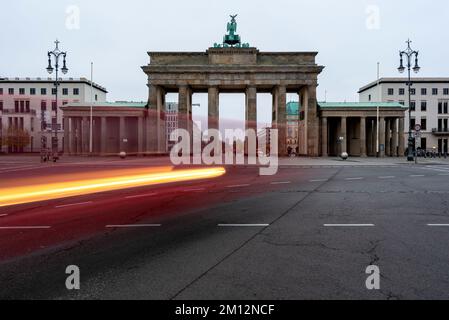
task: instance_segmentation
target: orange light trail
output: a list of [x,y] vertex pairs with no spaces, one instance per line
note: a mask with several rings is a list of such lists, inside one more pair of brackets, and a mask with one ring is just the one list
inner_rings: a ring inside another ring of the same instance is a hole
[[108,191],[159,184],[207,179],[218,177],[226,173],[224,168],[220,167],[218,168],[196,169],[167,171],[165,172],[156,172],[107,177],[59,182],[55,183],[41,184],[37,184],[0,189],[0,207],[68,197]]

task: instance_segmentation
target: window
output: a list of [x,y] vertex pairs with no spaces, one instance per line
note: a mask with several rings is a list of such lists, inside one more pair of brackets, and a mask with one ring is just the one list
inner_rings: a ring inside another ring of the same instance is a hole
[[425,112],[426,110],[427,112],[427,101],[421,101],[421,111]]
[[372,98],[371,93],[368,97],[368,101],[371,101]]
[[47,95],[47,92],[46,88],[41,88],[40,92],[41,90],[41,95]]
[[9,88],[8,91],[9,96],[10,95],[14,95],[14,88]]
[[30,111],[30,102],[28,99],[25,103],[25,110],[28,114]]
[[67,88],[63,88],[62,90],[62,94],[64,95],[68,95],[68,89]]
[[416,109],[416,102],[415,101],[411,101],[410,103],[410,107],[411,111],[415,111]]
[[411,118],[411,127],[414,128],[416,124],[416,119],[415,118]]
[[20,111],[22,114],[25,110],[25,102],[24,101],[20,101]]
[[47,107],[47,102],[44,100],[42,100],[41,103],[41,111],[46,111]]
[[427,148],[427,139],[424,137],[421,138],[421,142],[420,146],[421,144],[421,149],[426,150]]
[[0,111],[3,111],[3,101],[0,101]]
[[405,101],[404,100],[400,100],[399,103],[399,104],[404,105],[405,105]]
[[74,88],[73,91],[73,95],[79,95],[79,88]]
[[444,114],[448,114],[448,102],[446,101],[444,102],[443,103],[443,112]]
[[399,95],[405,95],[405,89],[404,88],[400,88],[399,91]]
[[426,131],[427,129],[427,122],[426,118],[422,118],[421,121],[421,130]]
[[64,100],[62,103],[62,105],[67,105],[68,103],[68,101]]
[[18,113],[19,111],[19,102],[20,101],[16,100],[14,105],[15,107],[15,112]]
[[438,88],[433,88],[432,91],[432,95],[438,95]]
[[394,89],[392,88],[388,88],[388,95],[391,95],[389,96],[394,95]]
[[25,95],[25,88],[19,88],[19,95]]
[[56,111],[57,108],[56,101],[52,101],[52,110],[55,111]]
[[98,96],[99,95],[95,94],[95,101],[98,101]]
[[34,88],[30,88],[30,95],[36,95],[36,89]]
[[442,114],[443,107],[443,103],[441,102],[442,101],[438,102],[438,114]]
[[444,88],[443,91],[443,95],[449,95],[449,88]]
[[416,89],[414,88],[409,89],[411,90],[411,95],[416,95]]
[[421,88],[421,95],[427,95],[427,89],[425,88]]
[[3,95],[3,88],[0,88],[0,95]]
[[57,91],[57,89],[56,88],[52,88],[52,95],[56,95]]

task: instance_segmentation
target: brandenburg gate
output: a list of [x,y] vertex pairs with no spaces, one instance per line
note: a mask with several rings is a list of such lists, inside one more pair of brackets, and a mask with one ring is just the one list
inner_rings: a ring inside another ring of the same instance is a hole
[[261,52],[257,49],[241,42],[237,32],[236,16],[231,16],[232,20],[228,24],[228,32],[224,37],[222,44],[216,44],[205,52],[149,52],[150,63],[142,68],[148,77],[149,98],[148,103],[148,115],[146,125],[147,138],[145,146],[148,152],[161,153],[166,152],[165,103],[165,94],[174,92],[178,94],[178,127],[192,132],[192,95],[197,92],[208,93],[208,127],[218,129],[219,119],[219,93],[246,93],[245,113],[246,129],[257,129],[257,93],[272,93],[272,127],[278,130],[278,147],[280,156],[287,155],[286,93],[298,93],[303,112],[303,127],[298,132],[299,150],[300,154],[311,156],[320,156],[320,124],[316,97],[317,79],[323,68],[315,63],[316,52]]

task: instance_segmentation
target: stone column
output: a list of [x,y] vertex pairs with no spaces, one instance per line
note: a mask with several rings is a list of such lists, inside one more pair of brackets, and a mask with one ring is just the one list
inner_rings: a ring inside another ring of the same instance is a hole
[[[69,153],[70,155],[70,140],[69,136],[70,134],[70,130],[69,117],[65,116],[63,117],[64,133],[64,154],[68,155]],[[1,135],[1,131],[0,133]],[[1,145],[0,147],[1,149]]]
[[323,117],[321,118],[322,122],[322,155],[323,157],[327,157],[328,155],[328,124],[327,117]]
[[[257,140],[257,91],[256,87],[248,87],[246,91],[245,117],[245,129],[253,132]],[[255,157],[257,153],[257,141],[255,147],[250,145],[247,138],[245,140],[245,152],[250,156]],[[251,134],[247,136],[253,136]]]
[[208,90],[208,129],[219,129],[219,91],[218,87],[209,87]]
[[82,148],[82,133],[83,135],[82,128],[82,119],[81,117],[77,117],[76,120],[77,133],[77,137],[76,144],[77,144],[76,148],[76,152],[79,156],[80,153],[81,155],[83,151]]
[[101,151],[100,151],[103,155],[107,153],[107,118],[105,117],[101,117]]
[[153,85],[149,85],[148,113],[147,117],[146,148],[147,153],[153,153],[157,152],[158,146],[158,116],[159,118],[158,109],[158,87]]
[[187,130],[189,134],[191,143],[190,142],[191,150],[192,151],[193,132],[192,128],[191,99],[191,93],[190,88],[186,85],[182,85],[179,87],[178,110],[178,128]]
[[286,86],[278,86],[276,89],[276,94],[277,118],[278,140],[278,152],[279,156],[288,156],[287,147],[287,140],[286,142],[287,137],[286,108]]
[[386,156],[391,156],[391,119],[386,119],[386,140],[385,144]]
[[341,117],[340,128],[340,135],[343,139],[341,142],[341,148],[340,152],[342,153],[347,152],[347,118],[345,117]]
[[404,130],[404,118],[399,118],[398,138],[398,149],[399,157],[400,157],[404,156],[405,150]]
[[89,153],[89,146],[90,134],[89,130],[90,124],[89,117],[83,117],[82,122],[83,122],[82,129],[82,144],[83,148],[82,153],[85,154]]
[[397,118],[393,118],[392,127],[393,136],[392,137],[392,155],[393,157],[397,157],[398,155],[398,123]]
[[122,116],[120,117],[119,118],[119,147],[119,152],[125,151],[126,153],[127,151],[127,142],[123,142],[125,141],[123,140],[128,138],[126,134],[126,123],[125,119],[127,119],[123,116]]
[[314,157],[319,156],[319,122],[317,106],[316,95],[316,84],[308,86],[307,91],[308,98],[307,105],[307,125],[308,155]]
[[[385,119],[384,117],[380,117],[379,120],[379,142],[380,146],[379,155],[381,157],[385,157],[386,142],[385,140],[386,136]],[[383,145],[383,149],[382,147]]]
[[140,115],[137,119],[137,123],[138,129],[137,127],[137,132],[138,138],[137,136],[138,142],[138,153],[139,155],[143,153],[143,145],[144,137],[143,126],[143,122],[144,120],[143,115]]
[[167,144],[166,127],[165,114],[166,110],[165,105],[165,92],[163,88],[159,87],[157,89],[157,119],[158,135],[157,140],[158,138],[158,152],[166,153],[167,149]]
[[366,133],[366,117],[361,117],[360,120],[360,153],[361,157],[365,157],[367,156],[367,152]]

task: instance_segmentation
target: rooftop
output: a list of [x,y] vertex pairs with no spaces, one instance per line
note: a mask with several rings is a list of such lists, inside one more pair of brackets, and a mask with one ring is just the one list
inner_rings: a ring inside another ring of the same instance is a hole
[[[97,102],[93,104],[93,107],[107,107],[126,108],[145,108],[147,104],[147,102],[118,101],[116,102]],[[64,106],[66,107],[90,107],[90,103],[70,103],[66,105]]]
[[[48,77],[38,77],[34,78],[28,77],[23,78],[17,77],[0,77],[0,83],[47,83],[54,82],[56,78]],[[91,81],[88,79],[83,77],[79,78],[74,78],[71,77],[67,78],[59,78],[59,81],[63,83],[84,83],[90,85],[91,85]],[[107,93],[107,89],[104,87],[94,82],[93,83],[93,87],[106,93]]]
[[[386,78],[381,78],[378,80],[372,82],[364,86],[359,89],[358,93],[360,93],[377,86],[378,82],[379,84],[388,83],[404,83],[408,81],[409,80],[405,77],[384,77]],[[417,83],[448,83],[449,85],[449,78],[447,77],[412,77],[412,82]]]
[[407,109],[407,107],[399,103],[394,102],[388,103],[382,102],[384,103],[374,102],[319,102],[318,104],[321,110],[322,109],[327,109],[350,108],[365,108],[363,109],[377,108],[378,105],[379,107],[380,108],[398,108]]

